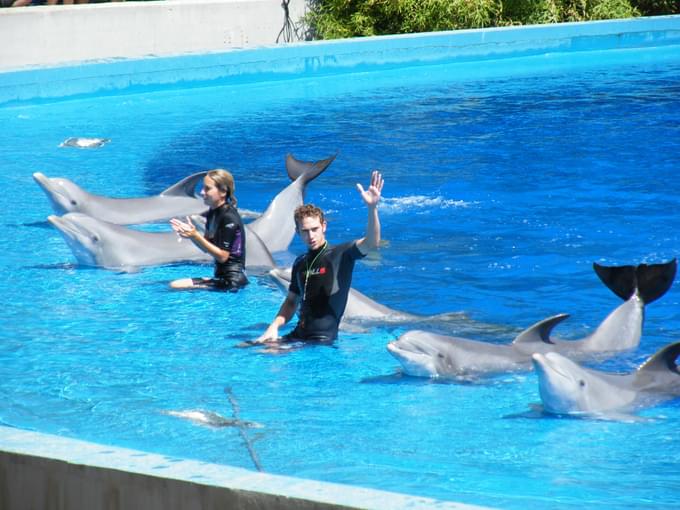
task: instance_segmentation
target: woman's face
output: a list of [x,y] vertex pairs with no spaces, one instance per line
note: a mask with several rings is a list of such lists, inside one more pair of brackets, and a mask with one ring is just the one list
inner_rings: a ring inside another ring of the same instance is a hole
[[210,209],[214,209],[225,203],[226,199],[226,192],[219,189],[213,179],[208,176],[205,176],[203,182],[203,187],[201,191],[201,195],[203,198],[205,204],[209,206]]

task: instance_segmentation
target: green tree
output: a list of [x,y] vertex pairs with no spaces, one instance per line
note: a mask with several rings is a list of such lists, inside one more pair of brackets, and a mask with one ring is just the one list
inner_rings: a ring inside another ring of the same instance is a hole
[[309,0],[309,14],[305,18],[311,37],[325,39],[448,30],[497,26],[550,23],[625,18],[643,15],[680,14],[680,0]]

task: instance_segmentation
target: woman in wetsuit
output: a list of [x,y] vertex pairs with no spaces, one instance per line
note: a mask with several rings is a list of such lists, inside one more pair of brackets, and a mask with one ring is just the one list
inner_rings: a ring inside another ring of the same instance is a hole
[[234,193],[235,187],[233,176],[227,170],[217,169],[208,172],[204,179],[201,194],[209,209],[206,216],[205,234],[200,234],[188,216],[185,222],[174,218],[170,222],[173,229],[180,236],[191,240],[198,248],[215,258],[214,278],[185,278],[171,282],[171,287],[177,289],[207,289],[236,291],[248,284],[245,271],[246,249],[245,229],[237,209],[237,200]]

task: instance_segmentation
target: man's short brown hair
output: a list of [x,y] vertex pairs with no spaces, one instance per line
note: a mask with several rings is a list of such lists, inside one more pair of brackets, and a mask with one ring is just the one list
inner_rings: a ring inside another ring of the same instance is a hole
[[324,215],[323,211],[318,207],[312,204],[305,204],[296,208],[294,212],[294,217],[297,230],[300,223],[304,218],[309,217],[318,217],[320,222],[322,224],[326,221]]

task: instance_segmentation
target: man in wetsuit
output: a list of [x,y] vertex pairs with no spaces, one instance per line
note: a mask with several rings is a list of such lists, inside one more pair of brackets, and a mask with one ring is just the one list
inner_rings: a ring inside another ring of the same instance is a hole
[[[293,264],[288,293],[276,316],[265,332],[253,343],[264,343],[275,348],[289,342],[331,342],[335,339],[348,298],[355,261],[365,256],[370,250],[377,249],[380,241],[380,225],[377,208],[384,182],[380,173],[374,170],[368,190],[357,184],[357,188],[368,209],[368,218],[365,238],[333,246],[329,245],[325,236],[327,224],[322,211],[313,205],[302,205],[295,210],[296,231],[308,248],[307,253],[298,257]],[[278,329],[292,318],[299,306],[299,320],[294,330],[283,337],[279,337]]]

